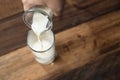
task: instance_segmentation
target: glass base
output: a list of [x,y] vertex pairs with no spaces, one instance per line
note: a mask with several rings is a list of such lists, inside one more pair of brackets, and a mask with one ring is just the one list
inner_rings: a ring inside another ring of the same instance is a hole
[[44,60],[40,60],[39,58],[35,58],[35,60],[39,63],[47,65],[52,63],[55,59],[55,58],[52,59],[48,61]]

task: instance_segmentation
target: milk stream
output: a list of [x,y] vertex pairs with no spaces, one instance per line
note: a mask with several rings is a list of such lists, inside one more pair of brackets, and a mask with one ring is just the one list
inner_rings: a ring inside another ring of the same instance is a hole
[[[42,41],[41,36],[37,36],[36,34],[39,44],[40,46],[41,44],[41,48],[43,48],[43,44]],[[40,35],[41,35],[41,34],[40,33]]]

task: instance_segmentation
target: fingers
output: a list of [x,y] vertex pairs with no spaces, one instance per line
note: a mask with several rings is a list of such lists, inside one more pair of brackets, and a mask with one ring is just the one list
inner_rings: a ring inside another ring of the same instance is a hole
[[44,4],[43,0],[22,0],[24,11],[25,11],[36,5],[44,5]]
[[47,0],[46,5],[47,3],[47,5],[52,11],[55,16],[56,16],[60,15],[62,11],[64,6],[64,1],[66,0]]
[[23,6],[23,7],[25,11],[32,7],[36,5],[40,5],[44,6],[45,5],[50,8],[55,16],[56,16],[60,15],[63,9],[65,0],[22,0]]

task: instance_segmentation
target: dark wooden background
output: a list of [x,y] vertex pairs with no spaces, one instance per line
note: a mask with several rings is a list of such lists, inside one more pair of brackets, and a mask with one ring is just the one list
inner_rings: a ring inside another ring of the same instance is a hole
[[[99,53],[99,57],[97,58],[93,61],[81,67],[78,67],[75,69],[68,71],[67,74],[64,74],[56,77],[52,77],[51,80],[120,80],[120,39],[116,37],[119,37],[120,17],[120,0],[67,0],[67,2],[66,4],[62,15],[58,17],[54,17],[54,27],[53,31],[56,33],[58,33],[64,30],[77,26],[77,25],[85,23],[90,25],[92,27],[93,31],[96,36],[96,40],[94,42],[95,46],[100,49]],[[11,0],[13,1],[7,0],[1,0],[0,3],[0,55],[1,57],[12,51],[13,51],[24,46],[26,46],[26,39],[27,33],[29,29],[23,22],[22,17],[23,11],[24,13],[22,5],[21,0]],[[71,32],[69,35],[72,34]],[[103,16],[102,18],[100,17]],[[105,36],[103,35],[106,34]],[[109,37],[106,36],[108,35]],[[102,46],[100,45],[103,44]],[[111,34],[111,38],[110,36]]]
[[[11,0],[13,1],[6,0],[2,1],[2,0],[0,2],[0,9],[1,7],[0,14],[0,48],[0,55],[3,55],[18,48],[22,47],[26,45],[26,41],[27,31],[29,30],[25,24],[23,22],[22,17],[23,11],[22,4],[20,0]],[[92,1],[86,0],[68,0],[68,1],[70,4],[67,3],[65,6],[65,8],[62,17],[55,17],[54,20],[54,32],[56,33],[66,29],[70,28],[74,26],[88,21],[100,16],[108,13],[119,9],[120,7],[120,0],[90,0]],[[73,5],[71,7],[70,3],[71,4]]]

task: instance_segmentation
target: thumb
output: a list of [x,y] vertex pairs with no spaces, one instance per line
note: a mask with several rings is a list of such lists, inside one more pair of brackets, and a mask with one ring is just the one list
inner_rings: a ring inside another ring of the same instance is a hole
[[66,0],[54,0],[52,1],[50,0],[46,3],[47,5],[52,11],[55,16],[59,16],[61,14],[64,7],[64,1]]

